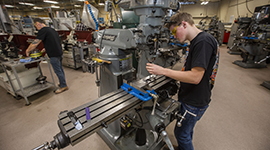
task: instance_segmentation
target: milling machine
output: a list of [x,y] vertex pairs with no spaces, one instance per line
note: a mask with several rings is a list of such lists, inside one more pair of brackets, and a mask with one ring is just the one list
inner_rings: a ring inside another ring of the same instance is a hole
[[234,61],[234,64],[244,68],[263,68],[267,66],[266,62],[270,54],[269,55],[270,39],[270,23],[269,25],[270,19],[270,5],[266,5],[264,6],[256,7],[249,26],[245,31],[242,36],[239,36],[235,38],[239,41],[238,46],[241,51],[242,51],[241,56],[244,60],[240,60]]
[[[93,37],[95,42],[95,46],[100,49],[99,54],[92,59],[84,62],[87,66],[88,72],[95,73],[97,78],[96,82],[99,87],[99,98],[69,111],[61,112],[59,116],[58,124],[60,131],[51,142],[47,142],[34,149],[60,149],[70,145],[75,145],[93,133],[97,132],[110,148],[116,150],[123,149],[130,150],[128,149],[148,150],[161,149],[166,143],[171,150],[174,149],[165,130],[166,126],[170,124],[174,119],[179,118],[178,126],[181,126],[181,120],[185,117],[178,114],[180,107],[180,103],[171,97],[177,93],[178,85],[176,81],[167,77],[150,75],[145,68],[147,63],[153,63],[168,67],[172,66],[181,59],[177,52],[183,47],[176,46],[175,39],[170,38],[171,35],[169,29],[163,28],[164,23],[171,17],[166,16],[168,9],[178,10],[181,4],[176,0],[126,0],[113,3],[133,10],[136,15],[140,16],[140,23],[137,28],[123,29],[105,29],[94,33]],[[132,51],[134,51],[139,63],[137,70],[132,67]]]
[[238,37],[243,36],[243,35],[245,31],[249,26],[251,22],[251,17],[241,17],[237,18],[232,26],[231,31],[227,45],[228,50],[229,49],[228,53],[231,54],[239,55],[241,54],[241,50],[239,48],[239,39],[235,38]]
[[212,17],[210,22],[208,26],[208,29],[205,31],[207,32],[214,36],[218,42],[220,46],[221,45],[223,44],[224,32],[225,30],[224,25],[219,19],[218,21],[218,17],[215,15],[216,16]]
[[216,15],[212,17],[211,18],[211,19],[208,25],[206,25],[207,19],[210,19],[208,18],[210,17],[206,16],[200,20],[199,24],[196,26],[200,29],[206,32],[207,32],[213,36],[218,41],[219,45],[222,45],[224,36],[225,26],[224,28],[224,23],[223,23],[219,20],[217,19],[219,19]]
[[[92,31],[75,31],[74,29],[70,29],[70,31],[66,31],[60,30],[57,31],[59,34],[62,40],[63,58],[63,62],[62,60],[63,65],[74,69],[78,69],[82,67],[82,60],[83,60],[89,57],[89,51],[90,49],[94,49],[94,46],[91,44],[92,40]],[[84,71],[85,71],[84,67],[83,70]]]

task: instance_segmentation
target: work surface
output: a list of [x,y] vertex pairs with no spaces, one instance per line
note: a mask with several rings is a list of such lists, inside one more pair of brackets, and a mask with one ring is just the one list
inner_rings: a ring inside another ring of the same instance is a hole
[[[231,63],[236,60],[241,60],[240,56],[234,55],[229,55],[225,46],[221,47],[220,64],[215,86],[213,90],[212,99],[210,106],[195,128],[194,137],[194,146],[196,150],[270,150],[270,127],[269,129],[270,121],[270,90],[259,85],[264,81],[270,81],[270,64],[268,68],[260,69],[244,69]],[[75,70],[68,68],[64,68],[66,75],[69,90],[63,93],[55,95],[52,88],[30,97],[29,100],[32,104],[26,107],[23,99],[17,101],[2,88],[0,88],[0,150],[29,150],[41,144],[46,141],[51,141],[54,135],[59,132],[57,122],[60,111],[72,109],[97,98],[98,90],[95,84],[95,75],[84,73],[80,70]],[[66,150],[84,150],[88,149],[95,150],[109,150],[109,148],[96,133],[73,147],[69,146]],[[166,128],[173,143],[176,144],[173,134],[174,122]],[[41,64],[44,74],[51,81],[47,66],[47,64]],[[174,68],[181,68],[181,63]]]

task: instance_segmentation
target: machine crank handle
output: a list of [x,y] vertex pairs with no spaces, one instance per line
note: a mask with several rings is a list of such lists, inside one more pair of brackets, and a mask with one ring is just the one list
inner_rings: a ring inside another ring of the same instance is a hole
[[61,132],[59,133],[58,134],[54,136],[54,140],[53,140],[50,142],[46,142],[43,144],[33,149],[34,150],[45,150],[62,149],[66,147],[70,144],[70,137],[69,139],[68,135],[65,134]]
[[185,117],[187,113],[195,117],[197,116],[197,115],[187,110],[186,109],[183,115],[179,114],[175,115],[179,118],[180,118],[179,122],[177,122],[177,126],[180,127],[182,126],[182,121],[185,120]]
[[[96,81],[95,81],[97,86],[100,86],[100,81],[98,71],[96,64],[95,67],[96,77]],[[96,61],[95,60],[95,62],[96,62]],[[100,65],[100,67],[101,67],[101,66]]]
[[265,61],[269,58],[270,58],[270,55],[267,56],[258,62],[254,62],[257,64],[259,64]]
[[169,105],[163,112],[163,114],[165,114],[166,115],[168,110],[170,110],[168,109],[172,107],[175,102],[176,104],[176,101],[172,99],[172,101]]
[[50,147],[49,142],[45,142],[45,143],[31,150],[45,150],[50,149]]
[[174,148],[170,140],[166,131],[164,129],[160,134],[163,139],[167,145],[170,150],[174,150]]

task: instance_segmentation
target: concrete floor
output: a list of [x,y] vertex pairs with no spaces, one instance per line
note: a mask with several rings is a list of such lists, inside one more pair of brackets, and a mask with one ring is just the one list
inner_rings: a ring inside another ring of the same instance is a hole
[[[224,45],[221,50],[219,71],[217,77],[215,86],[213,90],[212,101],[208,109],[203,117],[198,123],[195,128],[194,137],[193,141],[195,149],[200,150],[270,150],[270,116],[270,90],[259,85],[264,81],[270,81],[270,64],[268,68],[258,69],[245,69],[235,65],[231,62],[242,59],[237,55],[229,55]],[[83,73],[82,70],[75,70],[68,68],[64,68],[68,85],[70,89],[62,94],[55,95],[52,88],[30,97],[29,100],[32,104],[29,106],[25,106],[25,99],[16,100],[2,88],[0,86],[0,150],[26,150],[31,149],[47,141],[51,141],[59,131],[57,124],[58,114],[64,110],[69,110],[95,99],[98,97],[98,90],[95,84],[95,75],[87,73]],[[64,148],[68,150],[83,150],[87,149],[96,150],[109,150],[109,148],[97,134],[94,134],[77,145]],[[174,122],[166,128],[173,143],[176,144],[173,134]],[[51,81],[46,64],[42,64],[44,74],[48,77],[48,81]]]

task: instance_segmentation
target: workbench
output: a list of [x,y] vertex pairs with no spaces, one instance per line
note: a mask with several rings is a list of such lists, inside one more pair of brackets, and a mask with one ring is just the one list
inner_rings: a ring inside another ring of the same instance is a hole
[[[40,62],[45,60],[48,62],[48,58],[42,57],[41,58],[30,61],[31,62],[22,63],[18,60],[11,60],[6,62],[2,62],[2,64],[1,64],[6,75],[8,79],[12,92],[16,95],[14,95],[17,99],[21,97],[20,96],[24,98],[27,106],[31,104],[28,100],[27,96],[28,97],[31,96],[37,93],[52,87],[56,87],[55,83],[51,69],[50,63],[47,62],[50,73],[50,74],[52,78],[52,82],[48,82],[48,81],[42,84],[41,84],[37,81],[38,82],[33,82],[34,84],[26,86],[26,87],[22,85],[21,79],[18,75],[17,68],[30,64],[37,63],[37,65],[40,75],[43,76],[42,71],[40,66]],[[11,75],[14,75],[15,76],[15,80],[19,87],[18,89],[14,87],[14,82],[11,77]],[[38,77],[37,75],[36,79]]]

